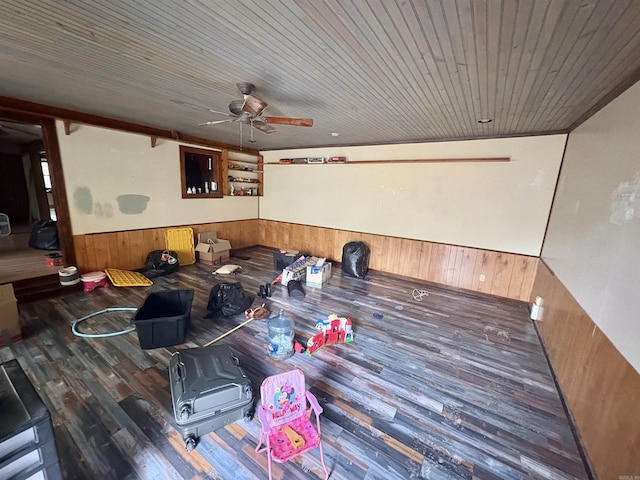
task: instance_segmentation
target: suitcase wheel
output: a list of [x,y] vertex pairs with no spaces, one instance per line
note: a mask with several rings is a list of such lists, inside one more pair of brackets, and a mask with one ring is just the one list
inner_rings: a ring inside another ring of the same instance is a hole
[[243,417],[244,422],[248,424],[251,423],[251,422],[253,418],[251,414],[252,413],[248,413]]
[[197,439],[192,435],[190,435],[184,438],[185,442],[185,447],[187,451],[192,451],[196,448],[197,444]]

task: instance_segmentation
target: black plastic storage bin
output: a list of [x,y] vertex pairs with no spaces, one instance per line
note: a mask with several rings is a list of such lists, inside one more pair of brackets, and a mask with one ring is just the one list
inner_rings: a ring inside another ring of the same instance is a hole
[[187,289],[175,290],[151,292],[136,313],[133,320],[135,325],[141,349],[150,349],[176,345],[184,343],[187,330],[190,323],[191,308],[195,290]]
[[293,254],[288,254],[278,250],[273,251],[274,265],[274,271],[281,271],[285,269],[285,268],[293,263],[303,255],[301,253]]

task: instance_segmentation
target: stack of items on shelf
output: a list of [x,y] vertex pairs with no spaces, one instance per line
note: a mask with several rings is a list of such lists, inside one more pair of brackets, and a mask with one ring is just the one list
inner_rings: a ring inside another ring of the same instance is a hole
[[[229,196],[258,196],[258,187],[237,187],[233,185],[230,185],[229,190]],[[258,183],[256,182],[249,182],[252,183]]]

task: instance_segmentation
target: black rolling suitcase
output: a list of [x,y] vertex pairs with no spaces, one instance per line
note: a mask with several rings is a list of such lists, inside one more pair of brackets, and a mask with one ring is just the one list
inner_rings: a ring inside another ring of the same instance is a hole
[[175,352],[170,359],[169,372],[173,410],[177,428],[183,436],[187,450],[193,450],[197,444],[199,437],[241,419],[250,420],[253,408],[253,396],[250,380],[239,365],[239,361],[228,346],[223,344],[202,348],[185,349]]

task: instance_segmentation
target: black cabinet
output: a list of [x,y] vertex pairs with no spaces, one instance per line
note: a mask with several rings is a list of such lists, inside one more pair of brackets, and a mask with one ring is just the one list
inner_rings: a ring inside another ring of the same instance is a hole
[[63,479],[60,468],[51,419],[49,412],[17,361],[11,360],[0,365],[0,479],[24,480],[40,478],[50,480]]

